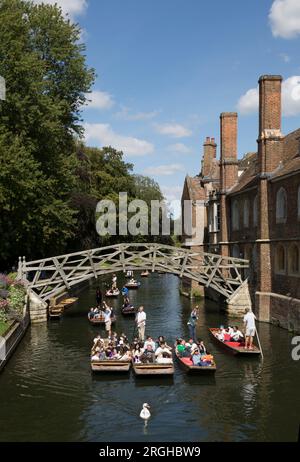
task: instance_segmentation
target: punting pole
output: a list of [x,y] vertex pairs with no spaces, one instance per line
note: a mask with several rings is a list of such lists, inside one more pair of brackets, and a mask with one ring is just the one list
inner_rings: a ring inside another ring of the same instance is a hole
[[[257,329],[255,326],[255,331],[257,339],[261,354],[262,360],[264,359],[263,351],[261,345],[260,339],[258,333]],[[252,310],[252,303],[249,293],[249,291],[247,291],[247,296],[250,306],[251,312]]]

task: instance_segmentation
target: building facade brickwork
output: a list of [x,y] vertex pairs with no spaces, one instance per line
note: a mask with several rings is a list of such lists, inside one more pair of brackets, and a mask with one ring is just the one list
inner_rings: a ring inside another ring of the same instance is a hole
[[256,153],[248,153],[238,160],[237,147],[237,137],[238,115],[234,113],[222,113],[220,117],[220,162],[216,157],[208,157],[213,160],[211,168],[205,162],[205,167],[193,180],[204,200],[205,213],[203,239],[202,248],[207,251],[249,259],[251,264],[249,275],[250,294],[255,312],[260,320],[272,322],[294,331],[300,332],[300,129],[284,136],[281,131],[281,76],[265,75],[259,78],[259,122]]

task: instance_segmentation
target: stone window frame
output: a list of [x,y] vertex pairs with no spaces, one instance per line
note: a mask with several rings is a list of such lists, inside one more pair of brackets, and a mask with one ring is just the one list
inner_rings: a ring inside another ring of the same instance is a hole
[[[293,243],[289,245],[288,252],[288,273],[290,276],[299,277],[300,277],[300,248],[298,244],[297,243]],[[298,265],[298,269],[296,272],[293,268],[293,258],[297,255]]]
[[287,219],[287,193],[284,187],[280,187],[277,191],[276,196],[276,223],[279,224],[286,223]]
[[244,228],[248,229],[250,225],[250,203],[248,198],[246,198],[244,199],[243,208],[243,224]]
[[253,201],[253,227],[257,227],[258,225],[258,194],[256,194]]
[[239,222],[240,218],[239,207],[239,203],[237,199],[235,199],[232,201],[231,208],[231,226],[233,231],[236,231],[240,229]]
[[[278,274],[282,275],[286,275],[287,269],[287,254],[285,246],[283,244],[279,244],[276,246],[275,253],[275,272]],[[284,266],[282,267],[279,266],[279,256],[278,252],[282,249],[283,251],[283,260]]]

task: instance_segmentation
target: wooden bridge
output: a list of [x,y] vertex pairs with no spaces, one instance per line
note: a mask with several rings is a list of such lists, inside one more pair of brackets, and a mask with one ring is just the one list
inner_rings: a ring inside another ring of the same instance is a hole
[[249,261],[232,257],[225,257],[215,254],[196,252],[191,250],[152,243],[134,243],[126,244],[122,243],[105,247],[27,262],[25,257],[19,259],[18,278],[25,281],[29,289],[33,290],[41,300],[46,301],[65,289],[69,289],[84,281],[111,273],[130,270],[147,270],[151,272],[159,271],[173,274],[196,281],[200,284],[213,289],[223,295],[226,299],[230,299],[239,289],[242,284],[246,283],[249,266]]

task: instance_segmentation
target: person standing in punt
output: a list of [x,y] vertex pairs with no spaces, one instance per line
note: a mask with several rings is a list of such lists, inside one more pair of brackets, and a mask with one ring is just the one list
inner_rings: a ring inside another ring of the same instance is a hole
[[139,340],[144,342],[145,336],[146,316],[146,314],[144,311],[144,307],[142,306],[140,306],[138,310],[138,312],[136,316],[136,323],[138,331]]
[[196,333],[196,325],[198,318],[198,306],[195,306],[197,307],[193,309],[191,313],[187,324],[189,329],[189,334],[195,343],[197,342]]
[[244,321],[245,333],[245,349],[253,350],[253,339],[255,335],[256,331],[256,327],[255,323],[256,317],[250,308],[246,308],[246,313],[243,320]]

